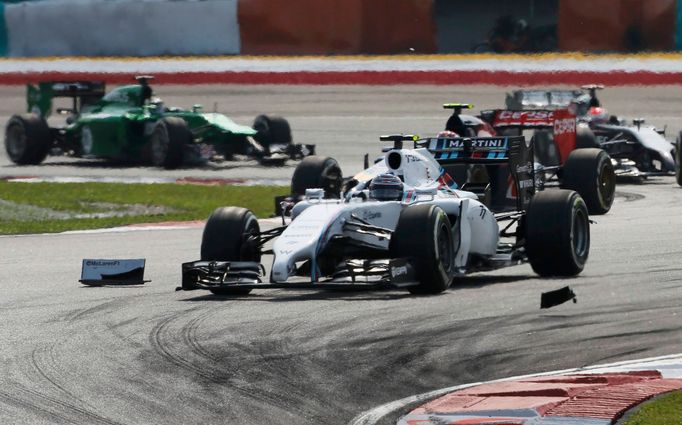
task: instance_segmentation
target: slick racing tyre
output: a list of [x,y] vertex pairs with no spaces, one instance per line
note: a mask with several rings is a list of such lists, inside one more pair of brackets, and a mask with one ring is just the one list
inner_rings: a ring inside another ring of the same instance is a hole
[[414,259],[419,285],[408,287],[409,291],[414,294],[436,294],[445,291],[451,284],[454,274],[454,263],[455,255],[450,222],[446,214],[440,207],[433,205],[417,205],[406,208],[401,212],[397,226],[391,238],[389,251],[392,258],[401,258],[405,257]]
[[[201,260],[230,261],[249,261],[260,262],[261,253],[259,247],[249,243],[249,237],[261,233],[256,216],[248,209],[237,207],[220,207],[213,211],[204,228],[201,246]],[[251,289],[239,288],[218,288],[210,290],[215,294],[244,295],[251,293]]]
[[52,143],[52,139],[49,127],[44,119],[37,115],[32,113],[16,115],[11,117],[6,126],[5,139],[5,146],[7,154],[11,161],[19,165],[32,165],[41,163],[47,155]]
[[192,143],[193,136],[186,123],[182,118],[176,117],[163,117],[155,125],[150,138],[151,158],[153,165],[167,169],[173,169],[177,168],[182,164],[185,147]]
[[534,271],[541,276],[573,276],[579,274],[583,269],[589,254],[590,240],[589,218],[585,203],[577,192],[566,190],[550,190],[536,193],[531,200],[525,218],[526,253],[529,261]]
[[297,166],[293,174],[291,184],[291,191],[293,195],[304,196],[306,189],[319,188],[324,189],[325,194],[325,198],[339,198],[343,179],[341,170],[337,161],[331,157],[309,156],[303,159]]
[[600,146],[593,131],[585,124],[578,124],[576,128],[576,149],[595,148],[600,148]]
[[587,206],[589,213],[595,215],[602,215],[609,211],[613,203],[615,195],[616,180],[614,168],[610,158],[606,152],[600,149],[591,148],[574,150],[569,156],[562,169],[562,188],[576,191],[581,195]]
[[285,118],[278,116],[259,115],[254,119],[253,127],[257,132],[256,139],[263,147],[268,148],[272,145],[288,145],[292,143],[292,138],[290,126],[288,122]]

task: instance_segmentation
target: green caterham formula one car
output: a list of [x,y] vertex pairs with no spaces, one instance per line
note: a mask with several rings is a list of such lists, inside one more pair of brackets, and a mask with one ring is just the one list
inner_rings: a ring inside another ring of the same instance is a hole
[[[105,83],[97,81],[51,81],[27,86],[28,113],[13,115],[6,125],[5,145],[9,158],[16,164],[39,164],[50,154],[65,154],[82,157],[144,162],[168,169],[176,168],[186,163],[204,159],[229,159],[236,155],[244,155],[259,160],[262,164],[281,165],[289,159],[297,159],[314,154],[314,145],[293,144],[289,124],[283,117],[260,115],[256,118],[252,127],[238,125],[221,113],[203,113],[200,105],[196,105],[190,110],[165,106],[161,100],[155,97],[149,84],[150,76],[139,76],[136,84],[117,87],[105,95]],[[57,112],[67,116],[65,124],[55,128],[48,126],[47,119],[52,112],[54,98],[68,98],[72,100],[68,108],[57,108]]]

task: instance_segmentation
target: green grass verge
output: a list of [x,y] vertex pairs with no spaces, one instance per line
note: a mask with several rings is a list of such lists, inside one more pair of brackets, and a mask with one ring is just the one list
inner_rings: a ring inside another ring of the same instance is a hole
[[205,220],[216,207],[232,205],[249,208],[260,218],[268,217],[274,210],[274,196],[288,193],[290,188],[281,186],[212,186],[165,184],[72,183],[23,183],[0,181],[0,234],[48,233],[72,230],[102,228],[138,223],[172,221]]
[[682,424],[682,392],[678,391],[664,396],[645,404],[634,413],[625,423],[625,425],[678,425]]

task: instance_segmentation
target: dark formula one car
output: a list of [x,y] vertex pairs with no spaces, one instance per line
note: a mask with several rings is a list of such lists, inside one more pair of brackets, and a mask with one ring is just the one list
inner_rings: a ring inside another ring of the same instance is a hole
[[675,144],[665,139],[665,130],[646,125],[643,119],[634,119],[630,122],[608,113],[597,96],[596,92],[604,87],[600,85],[588,85],[579,90],[518,90],[507,94],[506,105],[508,109],[525,110],[548,109],[571,109],[578,117],[579,147],[598,147],[605,150],[613,160],[617,175],[624,177],[645,178],[651,175],[664,175],[671,174],[676,171]]
[[[237,207],[225,207],[214,210],[205,226],[201,246],[201,260],[182,264],[182,290],[205,289],[217,294],[245,294],[256,288],[337,288],[382,287],[405,288],[415,294],[433,294],[445,291],[459,275],[529,262],[536,273],[545,276],[574,276],[582,271],[588,256],[590,240],[588,211],[580,195],[570,190],[534,192],[532,142],[522,137],[451,138],[447,137],[414,140],[414,149],[403,148],[403,142],[413,142],[413,137],[400,135],[381,138],[394,143],[382,159],[350,180],[337,199],[325,199],[325,188],[307,188],[305,199],[291,206],[289,224],[282,214],[283,227],[262,231],[252,211]],[[515,187],[516,207],[513,211],[495,214],[471,192],[454,188],[453,181],[443,167],[458,163],[508,166]],[[308,166],[308,186],[315,186],[324,181],[325,161],[319,160],[317,176]],[[274,256],[268,279],[260,258],[266,254]],[[265,244],[274,239],[272,249],[266,249]],[[314,158],[303,159],[299,168]]]
[[[614,200],[616,183],[612,161],[602,149],[590,148],[578,149],[580,135],[576,126],[576,116],[566,109],[544,110],[487,110],[476,116],[461,114],[461,110],[473,108],[471,104],[444,104],[444,108],[454,110],[445,126],[445,131],[441,134],[452,134],[472,136],[518,136],[523,134],[524,130],[533,130],[534,164],[537,188],[541,189],[547,186],[556,186],[577,191],[584,199],[591,214],[604,214],[609,211]],[[479,170],[468,168],[466,176],[460,171],[456,180],[483,183],[496,180],[498,185],[491,186],[491,201],[494,210],[503,209],[513,195],[512,186],[503,191],[503,183],[509,180],[509,172],[503,168],[492,170],[488,169],[483,174],[479,166]]]
[[[85,81],[45,82],[27,86],[28,113],[11,116],[6,128],[5,145],[9,158],[16,164],[40,164],[49,153],[63,153],[75,156],[140,161],[169,169],[178,167],[185,162],[210,157],[230,158],[236,154],[246,155],[257,159],[266,164],[280,165],[289,159],[298,159],[314,153],[314,145],[293,145],[289,123],[282,117],[261,115],[255,118],[253,127],[239,125],[220,113],[203,113],[199,104],[188,110],[165,106],[161,100],[155,97],[149,84],[150,76],[140,76],[137,84],[118,87],[105,94],[104,82]],[[67,115],[65,125],[50,129],[46,121],[53,109],[53,98],[71,98],[71,105],[67,108],[57,108],[58,113]]]

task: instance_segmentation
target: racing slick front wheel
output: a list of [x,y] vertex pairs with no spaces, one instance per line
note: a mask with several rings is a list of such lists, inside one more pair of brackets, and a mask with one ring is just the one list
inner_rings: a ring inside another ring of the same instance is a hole
[[[204,228],[201,246],[201,260],[218,261],[249,261],[260,262],[261,253],[259,248],[250,242],[250,237],[260,234],[260,229],[256,216],[248,209],[237,207],[219,207],[210,215]],[[251,292],[251,289],[239,288],[216,288],[211,290],[212,293],[222,295],[245,295]]]
[[404,209],[400,215],[397,226],[391,237],[389,251],[392,258],[411,258],[414,262],[418,279],[418,285],[409,287],[409,291],[414,294],[436,294],[445,291],[451,284],[454,273],[454,263],[455,255],[451,230],[451,224],[445,212],[439,207],[435,205],[415,205]]
[[186,123],[182,118],[176,117],[165,117],[158,120],[154,127],[150,138],[151,158],[153,165],[167,169],[173,169],[177,168],[182,164],[185,147],[192,143],[193,136]]
[[297,166],[293,174],[291,184],[291,191],[293,195],[304,196],[306,189],[319,188],[324,189],[325,194],[325,198],[340,198],[342,184],[343,180],[341,168],[336,160],[330,157],[312,156],[307,156]]
[[253,127],[257,132],[256,139],[264,147],[268,148],[272,145],[288,145],[292,143],[292,138],[290,126],[287,120],[280,116],[259,115],[254,119]]
[[37,115],[32,113],[16,115],[11,117],[6,126],[5,139],[5,146],[8,156],[12,162],[21,165],[32,165],[41,163],[47,155],[52,143],[52,139],[49,127],[44,119]]
[[593,148],[573,150],[562,168],[562,188],[576,191],[581,195],[587,206],[589,213],[595,215],[602,215],[609,211],[613,203],[615,195],[616,179],[614,168],[609,156],[604,150]]
[[568,190],[551,190],[536,193],[531,200],[525,218],[526,253],[529,261],[534,271],[541,276],[573,276],[579,274],[583,269],[589,254],[590,240],[589,220],[587,208],[583,200],[577,192]]

